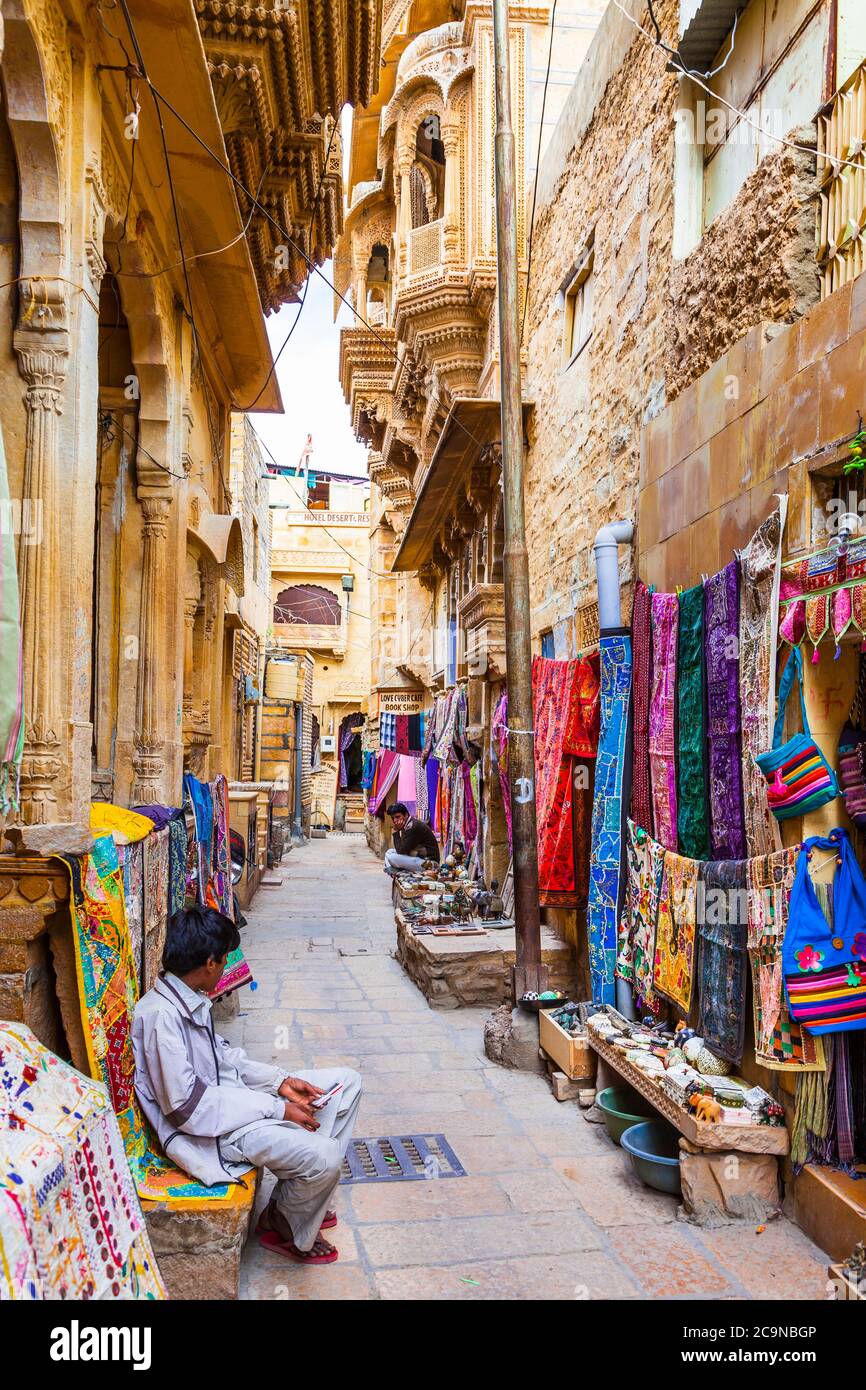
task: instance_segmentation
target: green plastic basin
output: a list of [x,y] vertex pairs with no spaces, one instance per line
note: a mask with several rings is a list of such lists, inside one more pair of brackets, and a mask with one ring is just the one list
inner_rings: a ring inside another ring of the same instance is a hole
[[636,1092],[628,1086],[616,1086],[604,1089],[596,1096],[596,1104],[603,1115],[606,1128],[609,1135],[616,1143],[620,1143],[624,1131],[646,1119],[655,1115],[653,1108]]
[[679,1134],[672,1126],[661,1120],[656,1119],[639,1123],[625,1131],[622,1137],[622,1147],[628,1153],[637,1176],[647,1185],[659,1191],[675,1195],[681,1195],[681,1185],[679,1159]]

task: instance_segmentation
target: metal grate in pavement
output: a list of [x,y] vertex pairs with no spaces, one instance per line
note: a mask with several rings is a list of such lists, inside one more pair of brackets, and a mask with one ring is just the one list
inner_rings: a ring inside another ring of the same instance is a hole
[[443,1135],[439,1134],[409,1135],[354,1139],[343,1161],[341,1182],[346,1183],[416,1180],[465,1176],[465,1170]]

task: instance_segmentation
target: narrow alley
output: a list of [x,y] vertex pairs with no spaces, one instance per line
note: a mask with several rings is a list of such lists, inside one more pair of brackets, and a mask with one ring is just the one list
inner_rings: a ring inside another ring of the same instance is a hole
[[[632,1176],[624,1155],[572,1102],[558,1103],[542,1077],[505,1071],[485,1058],[482,1039],[485,1010],[433,1011],[391,956],[394,932],[389,883],[361,835],[345,834],[312,841],[283,860],[283,885],[260,891],[243,934],[244,949],[257,981],[256,991],[242,991],[240,1016],[221,1030],[259,1059],[285,1061],[287,1072],[305,1066],[352,1065],[362,1072],[365,1092],[355,1136],[443,1133],[466,1170],[466,1177],[413,1182],[344,1184],[338,1190],[339,1225],[331,1235],[340,1252],[339,1262],[327,1268],[303,1268],[261,1248],[252,1234],[245,1249],[241,1299],[604,1299],[608,1298],[819,1299],[825,1296],[826,1260],[801,1232],[782,1218],[758,1234],[752,1225],[700,1231],[676,1219],[677,1200],[647,1189]],[[266,1174],[260,1204],[272,1181]]]

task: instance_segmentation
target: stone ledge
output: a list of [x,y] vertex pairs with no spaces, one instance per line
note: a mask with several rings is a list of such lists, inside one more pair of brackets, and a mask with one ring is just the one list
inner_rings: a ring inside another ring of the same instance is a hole
[[259,1173],[253,1172],[247,1177],[248,1189],[239,1189],[230,1201],[203,1199],[191,1206],[175,1209],[170,1204],[146,1200],[141,1203],[148,1231],[159,1268],[171,1298],[186,1300],[237,1300],[239,1290],[240,1264],[254,1208]]
[[[410,929],[397,920],[397,957],[407,974],[421,990],[433,1008],[446,1009],[462,1007],[494,1007],[511,1001],[511,970],[515,963],[515,928],[489,932],[484,936],[462,938],[454,937],[415,936]],[[549,987],[572,995],[577,985],[576,968],[573,949],[548,927],[541,926],[542,963],[549,967]]]

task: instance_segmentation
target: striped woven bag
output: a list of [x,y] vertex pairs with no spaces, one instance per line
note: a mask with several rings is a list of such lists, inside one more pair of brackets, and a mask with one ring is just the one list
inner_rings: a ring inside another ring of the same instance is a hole
[[[780,684],[777,714],[771,751],[758,755],[756,762],[768,783],[768,802],[773,815],[779,820],[807,814],[835,798],[840,793],[835,773],[811,736],[802,685],[802,660],[799,648],[795,646],[791,650]],[[803,730],[783,743],[782,736],[785,710],[795,679],[798,683]]]

